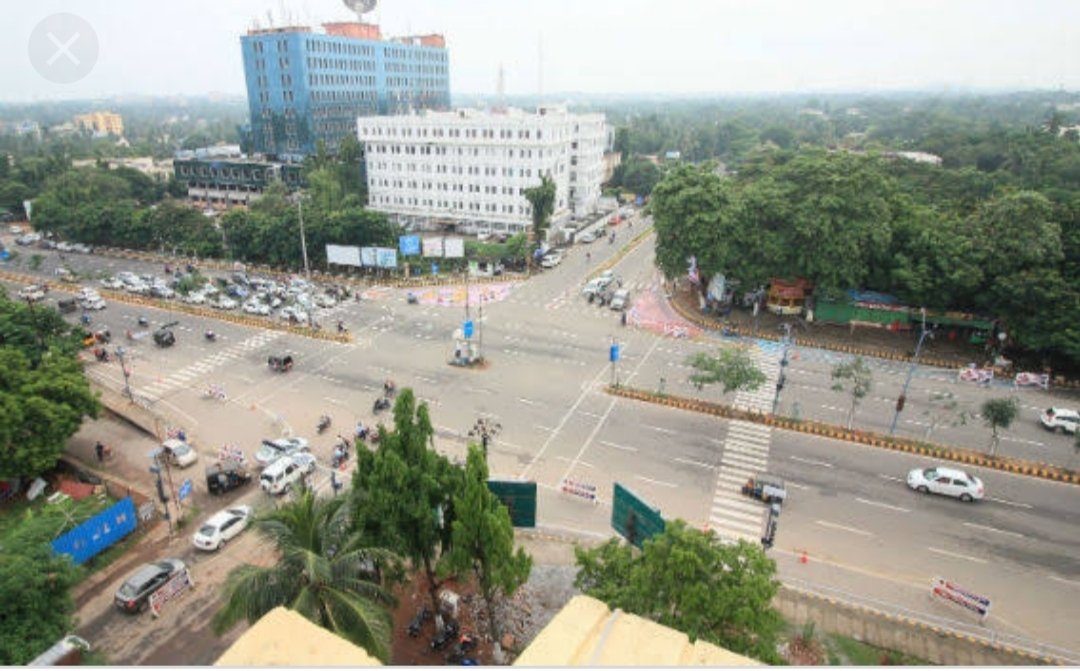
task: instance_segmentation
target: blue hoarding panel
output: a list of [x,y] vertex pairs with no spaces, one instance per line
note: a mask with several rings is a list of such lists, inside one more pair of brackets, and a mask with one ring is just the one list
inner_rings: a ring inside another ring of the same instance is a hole
[[412,235],[408,236],[399,236],[399,249],[402,256],[408,256],[419,255],[421,252],[421,239],[419,236]]
[[132,499],[127,497],[98,514],[54,541],[51,545],[56,554],[67,554],[73,557],[74,562],[79,566],[122,539],[136,529],[138,518]]

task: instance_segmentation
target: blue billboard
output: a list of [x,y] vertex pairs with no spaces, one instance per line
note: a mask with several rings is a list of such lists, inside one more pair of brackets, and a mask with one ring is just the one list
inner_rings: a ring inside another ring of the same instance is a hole
[[121,540],[137,528],[138,518],[131,497],[126,497],[106,510],[96,515],[74,529],[53,541],[51,545],[56,554],[69,554],[73,559],[75,564],[80,565]]
[[420,255],[421,251],[421,240],[420,236],[413,235],[399,236],[399,249],[402,256],[411,256]]

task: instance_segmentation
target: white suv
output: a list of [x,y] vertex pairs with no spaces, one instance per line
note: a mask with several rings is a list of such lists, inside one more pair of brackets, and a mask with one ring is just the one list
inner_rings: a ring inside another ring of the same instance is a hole
[[914,469],[909,472],[906,480],[909,487],[921,493],[932,493],[955,497],[965,502],[970,502],[983,499],[985,490],[982,481],[977,478],[957,469],[938,467],[923,469]]
[[1048,430],[1064,432],[1075,434],[1080,423],[1080,415],[1077,411],[1061,408],[1051,407],[1042,413],[1040,419],[1043,426]]

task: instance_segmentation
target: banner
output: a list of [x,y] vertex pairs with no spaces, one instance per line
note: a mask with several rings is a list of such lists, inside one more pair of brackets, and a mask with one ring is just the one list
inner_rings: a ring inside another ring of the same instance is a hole
[[179,572],[175,575],[159,589],[150,595],[149,600],[150,611],[155,618],[160,616],[161,608],[169,601],[174,598],[188,588],[195,585],[187,568]]
[[376,256],[376,265],[380,268],[397,268],[397,250],[390,248],[375,248]]
[[31,221],[32,211],[32,200],[23,200],[23,206],[27,217],[27,221]]
[[370,247],[361,248],[361,265],[368,267],[375,267],[377,264],[377,257],[376,248]]
[[443,237],[430,237],[428,238],[424,238],[422,242],[424,257],[443,257]]
[[420,254],[421,244],[421,238],[415,235],[399,236],[399,249],[402,256],[414,256]]
[[326,247],[327,263],[332,264],[355,266],[361,266],[361,255],[359,247],[351,246],[343,246],[327,244]]
[[444,254],[446,258],[464,258],[464,238],[446,238],[444,241]]
[[969,364],[969,366],[958,371],[958,377],[960,381],[973,382],[977,384],[988,384],[993,380],[994,372],[992,368],[985,368],[981,369],[976,367],[975,364]]
[[942,578],[937,577],[932,580],[932,594],[957,604],[980,615],[983,620],[988,616],[991,605],[991,599],[976,594]]
[[1048,389],[1050,374],[1042,374],[1026,372],[1019,372],[1015,377],[1014,382],[1015,386],[1038,386],[1044,389]]

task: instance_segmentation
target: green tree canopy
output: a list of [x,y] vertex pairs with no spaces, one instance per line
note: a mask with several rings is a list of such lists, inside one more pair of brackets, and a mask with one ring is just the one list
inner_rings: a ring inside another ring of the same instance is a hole
[[687,363],[697,371],[690,376],[690,382],[700,391],[705,385],[721,383],[724,395],[734,391],[755,391],[766,381],[766,376],[754,363],[747,350],[739,348],[720,348],[715,357],[699,351],[687,358]]
[[701,639],[771,664],[779,661],[775,646],[784,621],[770,604],[780,585],[775,578],[776,566],[757,545],[742,541],[735,544],[723,544],[713,532],[704,533],[688,527],[684,521],[677,520],[667,525],[664,532],[646,540],[640,553],[614,539],[594,549],[575,549],[579,572],[574,584],[584,592],[616,608],[645,617],[685,633],[693,640]]
[[542,241],[544,232],[550,224],[550,218],[555,209],[556,189],[556,183],[548,176],[544,174],[540,184],[525,190],[525,196],[531,207],[532,228],[533,240]]

